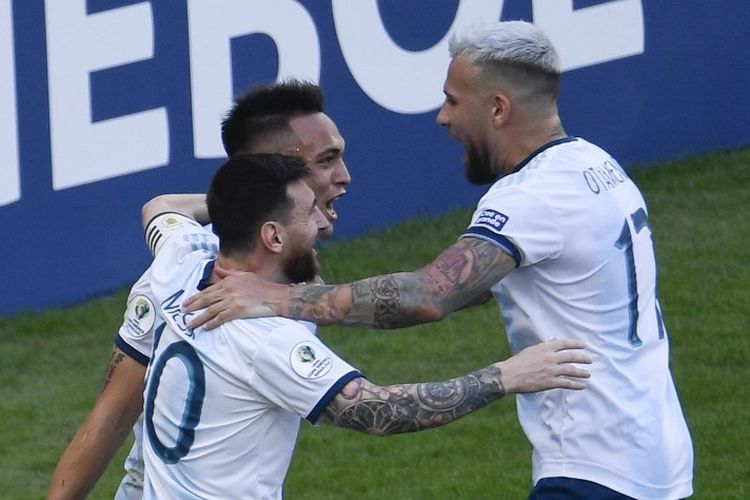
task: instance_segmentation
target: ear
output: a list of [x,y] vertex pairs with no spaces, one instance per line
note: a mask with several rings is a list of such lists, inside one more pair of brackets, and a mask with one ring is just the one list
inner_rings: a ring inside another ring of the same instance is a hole
[[503,94],[494,94],[492,97],[492,122],[495,127],[499,127],[506,123],[510,117],[512,106],[511,102],[507,95]]
[[260,239],[265,248],[272,253],[280,253],[282,252],[285,239],[285,234],[283,228],[278,222],[268,221],[261,226],[260,233]]

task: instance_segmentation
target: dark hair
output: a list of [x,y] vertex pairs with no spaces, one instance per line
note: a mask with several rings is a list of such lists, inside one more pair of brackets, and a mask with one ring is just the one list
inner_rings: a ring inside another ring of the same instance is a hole
[[219,236],[221,252],[228,255],[239,253],[245,254],[253,249],[261,226],[268,220],[285,220],[293,207],[293,201],[288,198],[286,189],[289,184],[301,179],[311,172],[302,158],[275,154],[260,154],[246,155],[242,154],[232,157],[221,166],[212,179],[207,196],[207,205],[214,232]]
[[222,141],[227,155],[231,156],[241,153],[251,153],[260,141],[272,134],[289,128],[289,120],[297,116],[323,112],[323,95],[320,87],[312,83],[293,79],[271,85],[256,87],[235,98],[233,106],[222,122]]

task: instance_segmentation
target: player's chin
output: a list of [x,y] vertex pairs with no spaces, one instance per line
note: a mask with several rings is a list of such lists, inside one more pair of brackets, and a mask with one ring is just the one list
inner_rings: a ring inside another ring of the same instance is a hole
[[318,239],[331,239],[334,233],[334,228],[332,224],[331,223],[328,227],[318,230],[318,234],[317,235]]

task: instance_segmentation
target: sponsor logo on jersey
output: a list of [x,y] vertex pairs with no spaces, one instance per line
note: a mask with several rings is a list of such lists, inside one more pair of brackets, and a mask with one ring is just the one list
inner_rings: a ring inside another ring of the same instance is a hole
[[329,372],[333,364],[331,357],[327,355],[328,351],[322,346],[315,346],[310,342],[303,342],[296,345],[292,350],[290,357],[291,366],[296,373],[303,378],[312,380],[320,378]]
[[510,218],[506,215],[493,209],[483,209],[472,225],[475,226],[483,226],[495,232],[499,233]]
[[152,301],[147,297],[143,295],[138,295],[133,298],[128,307],[126,321],[127,328],[132,336],[136,338],[143,337],[151,331],[155,322],[155,310]]

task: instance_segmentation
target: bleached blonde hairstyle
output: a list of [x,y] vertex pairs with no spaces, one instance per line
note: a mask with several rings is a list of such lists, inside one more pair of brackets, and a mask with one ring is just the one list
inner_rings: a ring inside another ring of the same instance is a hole
[[461,56],[466,57],[475,63],[488,62],[505,63],[514,63],[535,68],[542,71],[554,74],[560,74],[560,61],[557,51],[544,33],[533,24],[523,21],[506,21],[475,25],[453,35],[449,43],[449,49],[451,57]]

